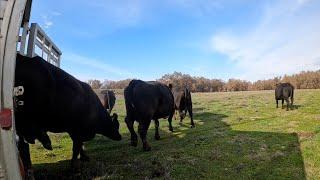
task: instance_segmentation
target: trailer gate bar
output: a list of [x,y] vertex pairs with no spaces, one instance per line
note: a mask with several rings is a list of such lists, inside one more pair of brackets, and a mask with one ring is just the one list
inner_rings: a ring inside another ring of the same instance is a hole
[[[0,0],[0,126],[1,124],[0,133],[0,180],[4,179],[13,180],[21,180],[22,177],[19,165],[19,158],[16,144],[14,120],[13,107],[13,92],[15,68],[16,56],[17,51],[16,50],[21,22],[29,21],[28,18],[30,15],[31,0]],[[27,8],[25,13],[26,4]]]

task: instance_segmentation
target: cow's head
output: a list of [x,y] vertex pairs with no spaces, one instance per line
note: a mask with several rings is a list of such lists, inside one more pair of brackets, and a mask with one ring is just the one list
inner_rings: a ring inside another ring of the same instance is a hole
[[[103,135],[107,136],[108,137],[113,140],[119,141],[123,138],[122,137],[119,132],[119,129],[120,125],[118,119],[118,115],[115,113],[114,113],[111,118],[110,116],[108,112],[107,115],[107,121],[109,121],[108,125],[104,129]],[[110,118],[111,119],[111,123],[110,120]]]

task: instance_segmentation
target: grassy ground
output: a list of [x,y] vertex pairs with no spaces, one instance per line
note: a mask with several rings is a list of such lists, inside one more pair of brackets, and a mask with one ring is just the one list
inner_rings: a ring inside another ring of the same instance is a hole
[[185,119],[183,124],[179,125],[178,121],[174,121],[174,134],[168,131],[168,124],[166,120],[160,120],[160,141],[154,140],[154,128],[153,123],[148,133],[149,142],[152,147],[152,152],[143,152],[140,138],[138,148],[130,147],[128,130],[123,122],[125,113],[123,97],[118,97],[114,112],[118,112],[121,123],[121,131],[124,139],[120,142],[114,142],[99,135],[93,140],[86,143],[86,150],[91,159],[90,163],[81,163],[81,173],[72,174],[69,168],[72,145],[71,141],[66,134],[50,134],[54,150],[50,151],[45,150],[38,144],[31,146],[31,153],[37,179],[150,179],[154,178],[159,179],[320,179],[320,90],[298,90],[295,94],[295,108],[290,111],[275,108],[274,95],[273,91],[222,93],[213,93],[193,94],[193,98],[196,128],[190,129],[190,118]]

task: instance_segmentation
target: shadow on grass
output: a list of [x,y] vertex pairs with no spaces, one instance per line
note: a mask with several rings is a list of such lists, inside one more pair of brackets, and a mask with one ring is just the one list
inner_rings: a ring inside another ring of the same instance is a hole
[[193,112],[201,112],[206,109],[202,107],[195,107],[194,109],[193,107]]
[[299,109],[300,107],[304,107],[302,105],[298,105],[294,104],[292,107],[292,109]]
[[[157,141],[153,139],[154,135],[154,130],[152,125],[147,135],[152,148],[152,152],[143,152],[140,138],[137,148],[129,146],[129,134],[123,134],[124,140],[120,142],[114,142],[98,135],[94,140],[86,143],[86,150],[91,159],[90,163],[81,163],[81,172],[78,174],[73,174],[69,168],[70,160],[62,161],[55,163],[34,165],[36,170],[35,174],[37,179],[91,179],[96,178],[109,179],[150,179],[154,178],[169,179],[210,179],[214,178],[227,179],[306,179],[305,175],[304,164],[301,153],[298,139],[298,135],[294,133],[290,134],[269,132],[239,131],[232,130],[230,126],[223,120],[229,116],[223,114],[219,114],[208,112],[203,112],[203,109],[197,109],[194,114],[194,118],[196,123],[196,127],[191,129],[189,118],[184,120],[181,126],[176,120],[173,133],[168,131],[166,126],[162,126],[160,130],[161,140]],[[167,120],[161,120],[160,124],[166,124]]]
[[[296,110],[304,106],[295,104],[291,106],[289,106],[290,110]],[[286,109],[287,105],[285,104],[282,108],[282,105],[279,106],[279,109]],[[277,107],[276,109],[278,109]]]

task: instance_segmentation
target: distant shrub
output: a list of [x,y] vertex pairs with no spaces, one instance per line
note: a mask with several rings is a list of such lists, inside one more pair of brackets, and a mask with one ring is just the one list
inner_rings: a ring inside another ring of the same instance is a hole
[[[297,74],[289,75],[285,75],[282,77],[276,77],[271,79],[263,80],[259,80],[254,82],[250,82],[245,80],[235,79],[230,79],[226,82],[220,79],[210,79],[202,77],[198,77],[192,76],[188,74],[184,74],[180,72],[175,72],[171,74],[166,74],[156,81],[158,81],[167,84],[171,83],[174,87],[179,89],[187,87],[193,92],[209,92],[232,91],[237,91],[260,90],[270,90],[275,89],[276,85],[281,82],[289,82],[294,85],[298,89],[320,89],[320,70],[317,71],[304,71]],[[127,79],[123,80],[117,81],[106,80],[102,83],[97,80],[89,80],[89,84],[94,88],[109,89],[124,89],[129,83],[133,79]]]

